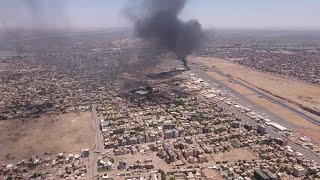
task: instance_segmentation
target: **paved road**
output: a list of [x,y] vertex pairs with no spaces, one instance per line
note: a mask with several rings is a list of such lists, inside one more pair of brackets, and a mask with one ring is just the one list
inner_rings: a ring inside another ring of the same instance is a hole
[[93,151],[90,155],[90,164],[88,168],[87,179],[92,179],[90,180],[97,179],[98,179],[97,175],[97,162],[101,154],[101,152],[103,149],[103,137],[102,133],[99,128],[100,124],[96,109],[97,106],[94,103],[92,106],[92,125],[95,138],[95,147]]
[[[194,73],[198,75],[197,76],[205,81],[212,87],[217,88],[215,85],[216,83],[220,88],[221,86],[221,90],[225,90],[232,93],[233,94],[235,94],[237,98],[240,98],[237,101],[246,106],[250,105],[256,109],[260,112],[264,112],[269,116],[267,117],[272,117],[272,120],[277,122],[280,124],[289,124],[283,122],[287,122],[271,112],[260,106],[251,101],[243,95],[242,95],[231,89],[219,81],[208,75],[202,70],[200,69],[195,65],[191,65],[193,74]],[[300,152],[307,158],[311,160],[315,160],[316,162],[320,164],[320,157],[316,154],[309,150],[304,148],[297,144],[291,141],[290,140],[288,145],[292,147],[295,151]],[[258,123],[249,117],[244,114],[240,112],[232,106],[227,105],[223,102],[218,102],[217,104],[233,113],[240,118],[245,121],[250,123],[251,124],[256,126]],[[271,137],[275,138],[280,137],[285,138],[284,136],[271,127],[267,125],[267,130]]]

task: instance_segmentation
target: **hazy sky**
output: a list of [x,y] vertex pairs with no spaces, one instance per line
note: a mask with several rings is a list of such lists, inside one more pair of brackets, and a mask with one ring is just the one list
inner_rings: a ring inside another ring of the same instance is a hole
[[[320,29],[320,0],[190,0],[181,16],[184,19],[198,19],[204,27],[227,28],[254,28],[299,29]],[[127,27],[130,23],[126,19],[121,12],[129,1],[134,2],[139,0],[0,0],[0,26],[5,27],[31,26],[66,27],[91,28],[114,27]]]

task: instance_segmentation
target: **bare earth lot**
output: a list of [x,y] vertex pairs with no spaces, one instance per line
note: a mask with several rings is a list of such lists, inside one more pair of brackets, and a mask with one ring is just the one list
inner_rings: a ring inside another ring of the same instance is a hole
[[59,115],[43,116],[37,119],[15,119],[4,121],[0,121],[0,161],[8,161],[9,159],[13,161],[31,157],[33,155],[42,155],[46,152],[56,153],[63,152],[78,152],[83,148],[92,148],[94,145],[92,127],[92,121],[91,112],[83,112],[81,113],[72,113]]
[[224,153],[220,153],[213,156],[213,159],[216,161],[221,161],[219,162],[226,161],[232,161],[245,160],[250,161],[254,159],[258,159],[254,154],[249,151],[245,149],[232,149],[231,151]]
[[[115,165],[118,165],[120,160],[127,162],[128,166],[134,164],[139,160],[143,161],[148,160],[152,160],[154,167],[153,171],[158,171],[158,169],[161,169],[165,171],[171,170],[175,167],[171,165],[166,163],[163,159],[161,159],[157,156],[155,152],[151,153],[143,154],[138,153],[135,155],[130,154],[126,155],[114,156],[113,152],[111,156],[113,158],[114,158]],[[116,175],[119,171],[111,171],[113,172],[108,172],[107,173],[112,176],[117,180],[125,179],[123,177],[117,176]],[[148,178],[148,173],[146,172],[140,172],[139,175]],[[103,172],[99,174],[103,175],[105,172]],[[120,172],[121,173],[125,172],[126,171],[121,171]]]

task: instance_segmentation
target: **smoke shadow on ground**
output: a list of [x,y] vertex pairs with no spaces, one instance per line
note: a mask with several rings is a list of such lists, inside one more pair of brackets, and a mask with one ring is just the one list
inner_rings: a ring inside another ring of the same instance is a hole
[[[161,88],[157,87],[157,85],[162,83],[155,83],[157,84],[152,83],[145,82],[145,86],[128,90],[124,93],[119,96],[129,103],[135,105],[139,107],[144,107],[147,103],[149,107],[161,105],[167,105],[174,104],[178,105],[180,101],[179,99],[182,98],[186,98],[191,96],[193,95],[189,93],[178,87],[175,83],[178,79],[174,80],[171,80],[171,84],[170,82],[161,82],[169,85],[165,88]],[[146,91],[149,93],[143,95],[136,93],[138,91]],[[150,93],[150,88],[154,89]],[[167,81],[169,80],[164,80]]]
[[171,70],[157,73],[150,73],[146,76],[149,78],[152,79],[164,79],[177,76],[183,73],[184,72],[186,71],[184,70],[179,70],[173,69],[175,70]]

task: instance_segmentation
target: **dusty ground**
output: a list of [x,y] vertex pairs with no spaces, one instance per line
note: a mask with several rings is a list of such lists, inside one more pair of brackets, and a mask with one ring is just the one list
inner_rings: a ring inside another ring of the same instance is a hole
[[138,153],[135,155],[130,155],[119,156],[115,156],[115,162],[122,160],[126,161],[129,164],[133,164],[137,162],[137,160],[152,160],[152,164],[156,167],[154,169],[156,170],[161,169],[166,170],[170,170],[174,167],[172,165],[168,164],[162,159],[157,156],[155,152],[151,153],[148,153],[144,155],[139,153]]
[[311,108],[320,110],[320,87],[305,83],[301,82],[288,78],[283,77],[269,73],[253,70],[225,60],[217,58],[205,57],[196,57],[193,59],[204,63],[211,67],[214,66],[226,74],[229,74],[238,79],[245,80],[256,86],[266,90],[272,93],[283,97],[289,100],[293,101]]
[[312,138],[316,143],[320,143],[320,130],[319,126],[316,125],[295,114],[287,110],[283,110],[283,108],[278,105],[271,102],[263,98],[261,98],[255,95],[256,96],[252,96],[248,97],[249,99],[262,106],[266,108],[278,116],[287,121],[299,127],[293,130],[298,131],[302,133],[302,134]]
[[230,151],[225,153],[220,153],[212,156],[215,161],[221,161],[219,162],[226,161],[232,161],[245,160],[250,161],[254,159],[259,159],[254,154],[249,151],[245,149],[241,149],[242,148],[238,149],[234,149]]
[[306,136],[311,137],[311,138],[314,142],[314,143],[320,150],[320,132],[319,132],[312,130],[308,129],[308,130],[299,129],[301,130],[297,130],[296,133],[301,136],[297,136],[300,137],[304,136],[302,135]]
[[29,158],[33,155],[41,155],[48,151],[52,153],[67,152],[78,152],[83,148],[92,148],[94,144],[93,143],[92,121],[91,112],[85,112],[78,114],[72,113],[59,115],[43,116],[37,119],[27,119],[23,120],[19,119],[15,119],[4,121],[0,121],[0,161],[8,161],[8,158],[12,160],[20,160],[24,158]]
[[[290,111],[285,110],[280,106],[271,102],[264,98],[254,95],[248,97],[249,99],[266,108],[275,114],[293,124],[299,127],[299,126],[303,128],[313,129],[317,130],[318,128],[317,126],[310,122],[306,120],[300,116],[290,112]],[[305,123],[301,124],[301,122],[303,122]],[[305,122],[303,121],[307,121]]]
[[[154,165],[154,169],[151,171],[157,171],[160,169],[161,169],[165,171],[171,170],[175,167],[171,165],[166,163],[163,159],[161,159],[157,156],[155,152],[151,153],[143,154],[137,153],[136,155],[128,154],[129,155],[114,156],[112,152],[112,154],[111,157],[114,158],[114,164],[116,167],[119,163],[119,161],[124,160],[126,163],[127,161],[127,166],[134,164],[139,160],[152,160],[152,164]],[[122,173],[126,171],[120,170],[115,170],[117,171],[107,172],[107,173],[116,179],[123,179],[123,177],[117,176],[115,175],[118,173]],[[135,173],[134,176],[138,176],[138,175],[146,177],[146,178],[149,177],[150,172],[142,172],[140,173]],[[106,172],[103,172],[99,174],[103,174]],[[133,169],[132,172],[134,171]]]
[[223,177],[217,172],[212,169],[205,168],[203,169],[203,173],[204,173],[206,177],[208,177],[209,180],[223,180]]
[[240,85],[230,81],[226,78],[222,76],[215,72],[208,72],[209,75],[213,77],[213,78],[223,82],[223,83],[227,85],[231,88],[236,90],[239,93],[244,95],[246,94],[250,94],[254,93],[254,92]]
[[[229,74],[234,78],[241,81],[251,87],[267,95],[277,99],[298,110],[316,119],[320,120],[319,116],[315,115],[301,109],[295,103],[298,103],[316,110],[320,108],[320,87],[308,84],[291,79],[268,73],[262,72],[241,66],[232,62],[217,58],[207,57],[193,57],[194,60],[205,64],[211,67],[214,67],[225,74]],[[309,133],[304,134],[314,139],[317,143],[320,136],[320,127],[314,124],[292,112],[284,108],[265,99],[259,97],[250,90],[238,84],[230,82],[226,77],[222,76],[215,72],[208,72],[209,75],[225,84],[239,93],[245,95],[252,101],[267,109],[297,127],[295,130]],[[258,87],[293,102],[291,103],[271,95],[256,88]]]

